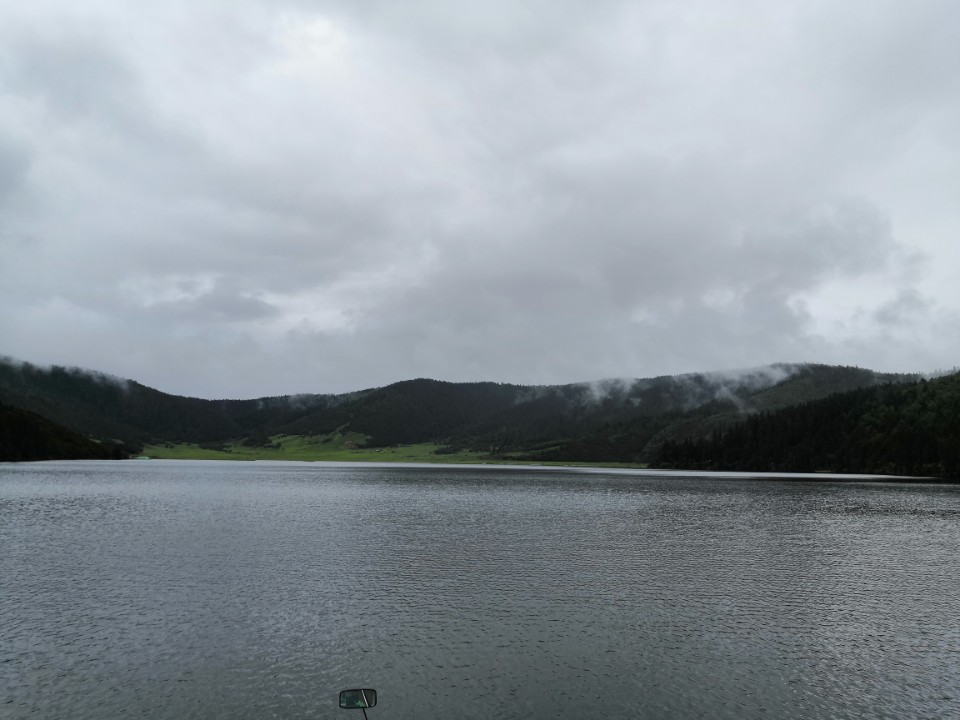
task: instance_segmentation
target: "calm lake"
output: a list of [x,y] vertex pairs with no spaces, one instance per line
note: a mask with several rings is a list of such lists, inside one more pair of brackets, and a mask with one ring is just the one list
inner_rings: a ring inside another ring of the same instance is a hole
[[337,708],[337,691],[349,687],[374,687],[380,694],[369,720],[449,718],[960,718],[960,490],[957,486],[756,480],[549,469],[152,461],[0,464],[0,716],[7,718],[363,718],[362,713]]

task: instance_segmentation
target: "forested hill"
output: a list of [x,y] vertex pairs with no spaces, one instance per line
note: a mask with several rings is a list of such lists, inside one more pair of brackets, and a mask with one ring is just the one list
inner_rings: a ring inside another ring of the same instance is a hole
[[154,440],[185,441],[200,442],[244,437],[273,431],[315,409],[334,405],[350,396],[308,395],[250,400],[208,400],[169,395],[131,380],[124,380],[93,371],[55,366],[43,367],[0,358],[0,401],[38,413],[77,432],[97,438],[118,440],[133,448]]
[[779,410],[752,415],[725,431],[716,431],[712,436],[664,442],[654,462],[657,466],[691,469],[809,472],[818,471],[952,477],[960,477],[960,372],[941,378],[904,385],[887,385],[868,387]]
[[916,380],[916,376],[886,375],[859,368],[804,364],[767,366],[745,371],[705,373],[551,386],[523,386],[489,382],[454,383],[417,379],[340,395],[313,394],[242,400],[207,400],[170,395],[138,383],[76,368],[46,367],[0,358],[0,402],[37,413],[86,437],[123,445],[132,453],[147,444],[190,443],[215,447],[228,443],[259,447],[275,446],[277,437],[300,436],[314,438],[349,433],[357,444],[376,447],[424,443],[442,445],[438,452],[476,451],[493,457],[562,460],[648,462],[665,442],[699,437],[735,423],[746,413],[775,409],[859,387]]
[[90,440],[78,434],[60,426],[32,412],[10,407],[0,403],[0,462],[12,462],[42,460],[75,459],[114,459],[126,456],[122,449],[116,446],[107,446]]

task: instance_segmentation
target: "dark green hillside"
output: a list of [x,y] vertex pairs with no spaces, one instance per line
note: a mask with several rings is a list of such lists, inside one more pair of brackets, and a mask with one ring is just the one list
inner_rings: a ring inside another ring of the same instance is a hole
[[922,377],[917,374],[878,373],[864,368],[845,366],[833,366],[818,364],[808,364],[795,367],[793,374],[786,380],[754,394],[751,398],[751,410],[773,410],[861,388],[889,383],[907,383],[919,381]]
[[[918,380],[916,375],[879,374],[863,368],[807,364],[798,366],[781,365],[740,374],[698,374],[637,381],[629,396],[630,401],[638,406],[632,416],[610,413],[584,426],[580,434],[526,455],[529,460],[556,461],[648,463],[658,461],[660,446],[667,442],[695,441],[730,427],[759,410],[772,410],[851,389],[885,383],[902,383]],[[781,380],[774,384],[763,385],[763,377],[769,377],[771,370],[780,372]]]
[[97,443],[52,422],[35,413],[7,406],[0,403],[0,462],[11,462],[60,459],[109,459],[126,456],[122,449],[116,446],[110,447]]
[[307,395],[241,400],[207,400],[169,395],[140,384],[74,368],[44,368],[0,358],[0,402],[35,412],[80,434],[138,449],[144,445],[187,444],[215,450],[231,445],[276,448],[279,435],[313,437],[349,434],[369,447],[427,443],[444,445],[444,451],[545,461],[646,462],[658,458],[661,445],[708,437],[740,421],[745,413],[775,409],[852,388],[909,378],[876,374],[869,370],[818,365],[778,365],[737,372],[691,374],[644,379],[529,387],[494,383],[453,383],[419,379],[342,395]]
[[[698,373],[623,381],[603,381],[596,383],[524,388],[517,403],[499,413],[482,418],[459,429],[447,439],[452,449],[464,448],[502,452],[538,451],[531,459],[636,462],[648,441],[677,422],[689,427],[691,417],[696,419],[693,435],[702,431],[700,417],[726,413],[738,418],[742,412],[755,410],[754,397],[780,386],[789,387],[793,376],[802,377],[804,386],[795,392],[830,393],[819,386],[818,380],[822,375],[824,387],[845,381],[844,389],[874,382],[874,373],[853,368],[830,368],[826,366],[775,365],[741,372],[719,373]],[[776,393],[768,402],[778,402]]]
[[586,389],[581,386],[570,385],[534,388],[522,388],[515,401],[495,412],[471,418],[467,423],[445,435],[446,453],[463,449],[494,453],[510,452],[547,442],[555,444],[558,440],[582,433],[591,423],[592,417],[599,413],[617,411],[612,406],[604,409],[589,401]]
[[270,398],[255,400],[207,400],[169,395],[134,382],[74,368],[57,367],[44,368],[8,360],[0,362],[0,401],[41,414],[74,431],[104,439],[118,439],[134,447],[153,440],[208,442],[274,432],[276,427],[287,424],[319,407],[331,404],[330,396],[305,396]]
[[960,373],[938,379],[907,384],[888,384],[859,389],[771,412],[760,413],[709,437],[664,442],[654,462],[659,466],[704,469],[792,472],[819,471],[960,477]]
[[476,419],[501,412],[514,405],[522,388],[512,385],[492,383],[453,383],[424,379],[396,383],[386,387],[367,391],[350,400],[303,417],[281,427],[280,431],[290,434],[315,434],[335,432],[339,428],[370,435],[370,444],[376,446],[425,442],[443,438]]

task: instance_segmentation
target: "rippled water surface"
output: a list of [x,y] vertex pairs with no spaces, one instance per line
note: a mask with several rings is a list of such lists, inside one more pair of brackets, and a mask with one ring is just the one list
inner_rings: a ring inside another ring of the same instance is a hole
[[369,718],[960,718],[960,490],[955,486],[731,480],[529,469],[326,466],[317,464],[132,461],[0,465],[0,716],[14,718],[360,718],[336,707],[336,692],[343,687],[376,687],[381,699]]

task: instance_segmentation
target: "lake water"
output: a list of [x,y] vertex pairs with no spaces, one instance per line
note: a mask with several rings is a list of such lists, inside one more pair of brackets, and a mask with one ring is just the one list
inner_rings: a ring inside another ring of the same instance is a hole
[[344,687],[375,687],[380,694],[369,720],[428,718],[960,718],[960,488],[952,486],[752,480],[539,469],[149,461],[0,464],[0,716],[7,718],[363,718],[361,713],[337,709],[337,692]]

